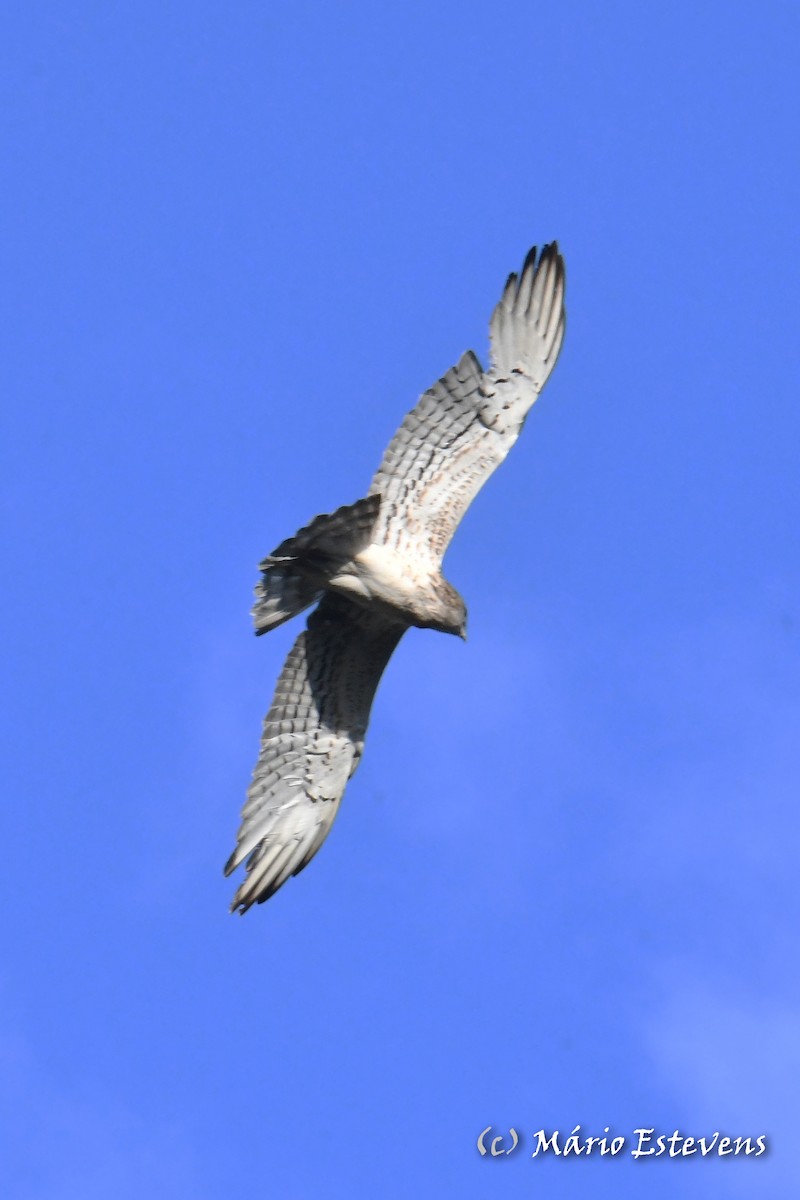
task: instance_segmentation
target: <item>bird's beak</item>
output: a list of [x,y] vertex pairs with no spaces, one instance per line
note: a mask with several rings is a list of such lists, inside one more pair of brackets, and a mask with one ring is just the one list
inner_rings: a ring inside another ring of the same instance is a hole
[[465,642],[467,641],[466,625],[462,625],[458,632],[458,636]]

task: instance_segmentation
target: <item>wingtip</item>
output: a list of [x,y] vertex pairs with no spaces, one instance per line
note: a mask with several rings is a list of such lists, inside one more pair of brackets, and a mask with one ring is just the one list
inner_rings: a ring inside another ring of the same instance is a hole
[[[563,339],[565,278],[565,268],[557,240],[530,248],[519,273],[510,275],[504,291],[490,318],[490,349],[491,369],[503,375],[522,367],[523,373],[547,366],[551,369]],[[540,389],[549,373],[547,369],[540,382]]]
[[246,897],[242,895],[248,884],[246,879],[237,890],[229,907],[230,915],[237,914],[242,917],[255,901],[255,896]]
[[552,242],[543,247],[542,254],[542,260],[547,256],[547,260],[552,262],[557,272],[557,279],[560,275],[562,281],[565,276],[565,266],[563,257],[560,251],[558,242],[554,239]]
[[527,272],[537,266],[537,258],[540,262],[548,246],[543,247],[541,256],[539,253],[539,247],[535,245],[531,247],[526,256],[521,270],[519,274],[520,281],[524,278]]
[[528,306],[537,291],[537,279],[540,285],[549,269],[554,268],[557,278],[564,275],[564,263],[558,247],[556,239],[539,247],[535,245],[531,247],[526,256],[520,274],[512,273],[509,277],[502,298],[507,307],[513,308],[520,299],[524,306]]
[[538,271],[544,265],[551,261],[563,262],[559,249],[558,241],[554,238],[551,242],[542,244],[541,249],[534,245],[527,254],[520,276],[524,276],[526,270],[531,267]]

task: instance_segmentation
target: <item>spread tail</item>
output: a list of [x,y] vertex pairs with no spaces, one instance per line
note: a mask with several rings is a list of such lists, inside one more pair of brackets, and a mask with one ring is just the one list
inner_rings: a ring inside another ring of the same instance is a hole
[[326,580],[334,575],[341,567],[369,544],[380,507],[380,495],[371,495],[350,505],[342,506],[333,513],[320,515],[291,538],[287,539],[259,564],[263,574],[255,589],[256,603],[252,610],[256,633],[260,635],[276,627],[316,602],[324,592]]

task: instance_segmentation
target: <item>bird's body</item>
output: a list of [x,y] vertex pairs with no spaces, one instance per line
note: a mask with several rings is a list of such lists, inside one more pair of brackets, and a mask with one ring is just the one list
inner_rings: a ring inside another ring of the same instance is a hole
[[360,760],[372,700],[383,669],[405,630],[412,625],[465,636],[466,610],[462,597],[441,573],[441,561],[453,534],[475,494],[511,449],[558,356],[565,326],[563,263],[554,244],[529,254],[519,277],[511,275],[490,323],[492,366],[485,373],[471,351],[424,395],[393,437],[365,498],[315,519],[263,560],[253,613],[257,633],[264,633],[318,602],[284,665],[263,730],[261,751],[243,812],[237,847],[226,865],[226,875],[246,861],[247,874],[231,906],[243,913],[252,903],[264,901],[311,860],[330,829],[346,785]]
[[[336,591],[356,601],[382,608],[388,618],[400,616],[405,624],[425,628],[439,628],[445,624],[444,632],[452,632],[451,627],[460,615],[458,604],[446,589],[451,588],[438,572],[412,573],[407,557],[387,544],[371,543],[326,582],[328,590]],[[459,631],[460,621],[454,631]]]

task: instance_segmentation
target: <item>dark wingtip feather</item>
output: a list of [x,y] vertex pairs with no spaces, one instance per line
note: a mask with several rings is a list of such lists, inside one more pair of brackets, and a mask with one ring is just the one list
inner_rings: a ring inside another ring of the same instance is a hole
[[[554,364],[563,337],[565,274],[564,262],[555,239],[550,242],[529,248],[519,275],[511,275],[490,319],[490,352],[491,370],[505,377],[523,365],[523,371],[534,368],[534,362],[526,357],[532,354],[541,358],[541,366]],[[541,381],[540,388],[548,375],[548,370]]]
[[[534,245],[527,254],[520,274],[520,280],[524,277],[526,272],[536,266],[538,251],[538,247]],[[546,245],[542,251],[542,258],[547,249]]]

